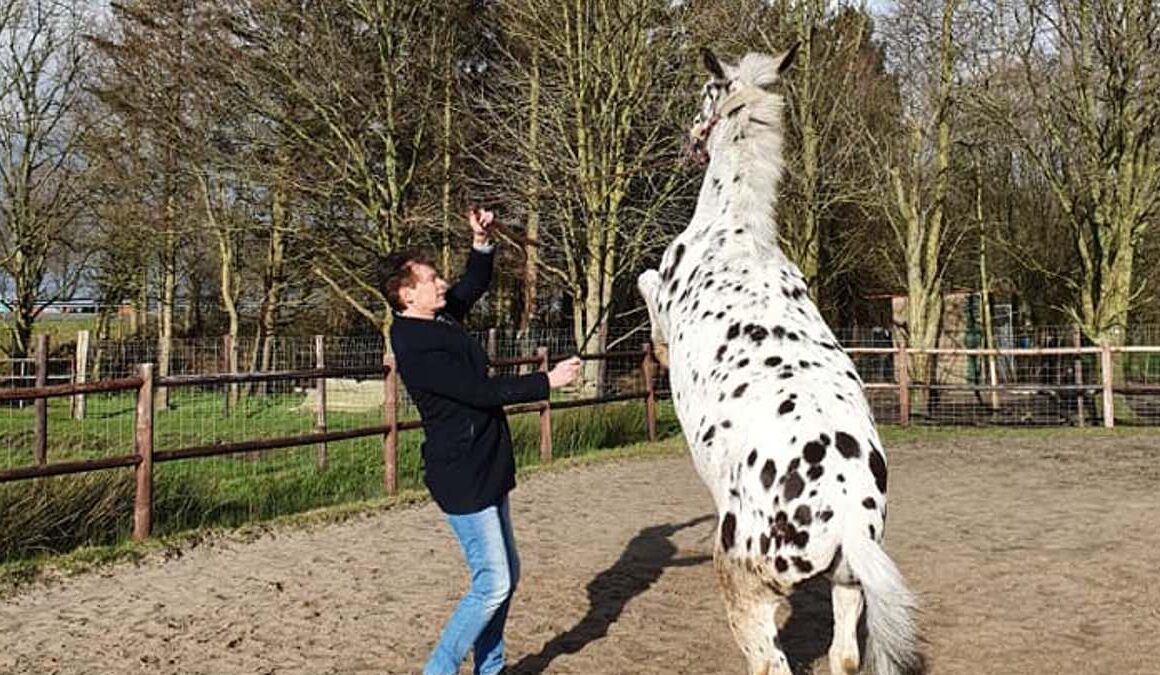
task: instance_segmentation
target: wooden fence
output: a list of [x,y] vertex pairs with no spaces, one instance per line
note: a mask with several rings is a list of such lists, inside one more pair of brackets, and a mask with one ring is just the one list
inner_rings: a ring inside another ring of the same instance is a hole
[[[397,370],[392,357],[384,355],[381,368],[344,368],[322,367],[304,370],[197,375],[157,376],[153,364],[142,364],[134,377],[107,380],[0,390],[0,401],[33,400],[42,403],[53,397],[75,397],[93,393],[136,392],[134,452],[105,458],[47,462],[47,415],[40,412],[47,406],[38,406],[36,416],[36,464],[0,471],[0,483],[133,466],[136,475],[133,538],[141,541],[152,532],[154,464],[165,462],[312,445],[317,445],[319,471],[326,469],[328,458],[327,443],[371,436],[383,436],[384,490],[393,495],[397,488],[398,432],[422,427],[419,420],[398,420],[399,395]],[[230,386],[244,384],[315,379],[320,401],[312,434],[154,450],[154,403],[159,387]],[[629,400],[644,400],[648,439],[656,440],[656,367],[650,345],[645,344],[640,351],[622,351],[579,355],[584,360],[638,359],[643,391],[562,401],[547,401],[507,407],[509,414],[538,413],[540,428],[540,460],[546,463],[552,461],[551,411]],[[383,424],[339,431],[328,431],[325,400],[326,379],[337,377],[383,377],[384,389]],[[532,357],[493,360],[492,367],[533,366],[546,373],[553,358],[544,347]]]
[[[0,483],[132,466],[136,473],[134,539],[149,537],[152,528],[154,463],[316,445],[318,469],[324,471],[328,463],[328,443],[363,437],[382,436],[385,492],[392,495],[397,489],[398,433],[421,427],[419,420],[398,420],[399,396],[397,372],[389,355],[379,367],[326,367],[319,350],[316,368],[265,372],[158,376],[152,364],[141,365],[135,377],[63,384],[47,384],[44,378],[37,378],[38,386],[0,390],[0,401],[35,400],[35,465],[0,470]],[[866,383],[865,389],[895,391],[899,407],[899,424],[911,423],[911,394],[917,390],[1004,392],[1047,389],[1100,398],[1103,426],[1114,427],[1114,396],[1121,394],[1160,395],[1160,384],[1128,385],[1113,382],[1113,358],[1119,354],[1160,354],[1160,347],[1083,347],[1028,349],[921,349],[901,348],[849,348],[849,355],[894,355],[896,382]],[[239,385],[293,380],[315,380],[320,393],[314,431],[303,435],[154,450],[154,401],[161,387],[221,386],[226,393],[225,414],[229,414],[229,392]],[[46,399],[67,396],[80,401],[86,393],[136,392],[134,451],[130,453],[105,458],[48,462]],[[911,381],[909,359],[917,355],[1042,357],[1047,356],[1098,357],[1100,384],[1084,383],[1078,369],[1075,384],[936,384]],[[637,359],[643,390],[574,400],[540,402],[508,407],[509,414],[537,413],[539,417],[541,462],[552,461],[551,411],[629,400],[644,400],[648,439],[656,439],[658,369],[648,343],[641,350],[582,354],[583,360]],[[382,378],[384,389],[383,424],[340,431],[327,429],[326,379],[336,377]],[[545,348],[537,349],[535,356],[492,360],[492,368],[535,367],[545,372],[554,359]]]
[[[951,348],[909,348],[904,346],[879,348],[850,348],[846,350],[849,355],[888,355],[894,357],[895,382],[867,383],[863,385],[866,390],[884,390],[896,392],[899,408],[898,423],[904,426],[910,425],[912,416],[911,399],[914,391],[987,393],[1042,392],[1070,392],[1075,394],[1078,408],[1077,417],[1082,425],[1084,396],[1099,398],[1103,426],[1111,429],[1115,425],[1114,402],[1116,395],[1160,395],[1160,384],[1128,384],[1115,382],[1114,358],[1118,355],[1137,354],[1160,354],[1160,346],[1123,346],[1117,347],[1105,345],[1089,347],[1027,348],[1011,349]],[[1085,383],[1078,359],[1074,367],[1075,376],[1073,383],[1027,383],[947,384],[911,381],[910,362],[913,356],[988,357],[1034,358],[1039,357],[1098,357],[1099,384]]]

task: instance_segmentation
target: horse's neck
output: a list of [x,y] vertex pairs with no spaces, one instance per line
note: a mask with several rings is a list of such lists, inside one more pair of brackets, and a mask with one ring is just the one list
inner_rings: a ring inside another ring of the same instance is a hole
[[777,184],[782,170],[780,137],[776,133],[761,131],[753,134],[752,127],[748,136],[731,128],[719,129],[713,154],[699,194],[698,204],[689,228],[696,230],[704,230],[703,235],[724,228],[734,235],[737,229],[742,229],[759,249],[777,249],[777,230],[775,214]]

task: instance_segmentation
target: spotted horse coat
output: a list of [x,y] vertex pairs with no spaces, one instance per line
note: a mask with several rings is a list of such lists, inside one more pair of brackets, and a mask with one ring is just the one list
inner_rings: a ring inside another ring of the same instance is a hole
[[704,86],[702,111],[691,132],[694,153],[709,159],[692,222],[668,246],[658,270],[645,271],[637,281],[649,311],[654,343],[667,358],[675,406],[698,473],[710,491],[719,517],[715,556],[732,630],[754,673],[788,673],[790,668],[777,638],[776,616],[793,586],[820,573],[832,579],[835,625],[829,665],[834,673],[856,672],[861,663],[855,631],[864,606],[869,633],[866,664],[876,673],[906,672],[915,666],[912,597],[881,545],[887,506],[887,461],[857,372],[808,295],[804,276],[777,246],[775,216],[776,188],[781,172],[781,97],[766,91],[793,58],[792,50],[778,58],[750,53],[736,66],[723,65],[708,51],[703,58],[714,79]]

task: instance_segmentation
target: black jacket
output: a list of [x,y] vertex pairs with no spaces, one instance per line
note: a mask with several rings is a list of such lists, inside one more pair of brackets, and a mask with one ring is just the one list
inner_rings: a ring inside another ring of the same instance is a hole
[[491,280],[493,254],[472,250],[461,280],[446,292],[446,305],[435,320],[413,319],[396,314],[389,334],[400,376],[419,412],[425,433],[422,451],[425,484],[440,507],[449,514],[472,513],[498,504],[515,485],[515,466],[510,431],[502,406],[546,399],[550,391],[546,374],[488,377],[488,357],[482,346],[465,331],[461,323],[471,306],[486,292]]

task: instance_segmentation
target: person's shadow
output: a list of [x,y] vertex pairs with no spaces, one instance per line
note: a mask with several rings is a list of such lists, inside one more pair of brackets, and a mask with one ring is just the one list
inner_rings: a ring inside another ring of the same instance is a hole
[[513,675],[532,675],[542,673],[554,659],[562,655],[576,653],[591,643],[606,636],[610,626],[617,621],[628,602],[649,589],[661,576],[666,568],[696,566],[711,560],[712,556],[702,555],[676,558],[677,548],[670,539],[677,532],[715,519],[712,515],[707,514],[683,523],[653,526],[643,529],[631,540],[618,560],[609,568],[599,573],[587,586],[589,608],[585,616],[573,627],[551,639],[537,654],[528,655],[504,671]]

